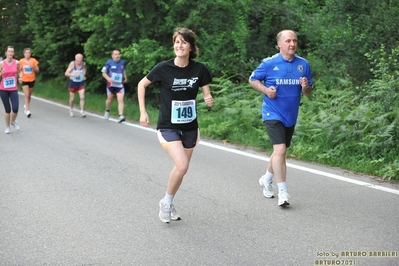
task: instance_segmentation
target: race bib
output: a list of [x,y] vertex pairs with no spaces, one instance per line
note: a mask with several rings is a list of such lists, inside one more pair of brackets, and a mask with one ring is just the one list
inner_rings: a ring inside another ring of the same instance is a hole
[[124,76],[120,73],[112,73],[111,77],[113,82],[118,83],[122,83],[122,76]]
[[172,107],[171,122],[174,124],[182,124],[189,123],[196,119],[196,110],[195,106],[197,101],[193,100],[179,101],[173,100],[172,103]]
[[122,80],[123,74],[119,73],[113,73],[112,71],[111,76],[112,81],[110,86],[113,87],[123,87],[122,82]]
[[79,82],[83,81],[83,75],[81,74],[79,74],[79,76],[72,77],[72,80],[75,82]]
[[16,87],[16,78],[14,77],[5,77],[7,78],[3,78],[3,82],[4,82],[3,84],[5,89],[7,89]]
[[71,72],[74,74],[78,74],[80,75],[76,76],[71,77],[71,78],[73,82],[79,82],[83,81],[83,75],[82,71],[75,71]]
[[25,74],[32,74],[33,72],[33,67],[31,66],[24,66],[23,69]]

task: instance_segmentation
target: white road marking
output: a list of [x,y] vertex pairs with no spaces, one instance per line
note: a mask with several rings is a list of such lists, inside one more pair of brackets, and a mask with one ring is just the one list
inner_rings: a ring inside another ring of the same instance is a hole
[[[394,189],[361,181],[321,171],[289,163],[287,163],[287,167],[288,167],[315,174],[327,177],[346,182],[378,190],[394,194],[399,195],[399,190]],[[269,158],[265,156],[261,156],[226,147],[219,145],[209,143],[201,140],[198,145],[202,145],[221,150],[260,160],[269,162]],[[69,109],[69,106],[57,103],[44,99],[32,96],[34,99],[68,109]],[[155,132],[157,131],[152,128],[145,127],[127,122],[123,122],[123,124],[144,130]],[[91,116],[103,119],[102,115],[95,114],[86,112],[86,114]],[[117,120],[110,117],[109,121],[117,122]],[[21,96],[24,94],[20,92]]]

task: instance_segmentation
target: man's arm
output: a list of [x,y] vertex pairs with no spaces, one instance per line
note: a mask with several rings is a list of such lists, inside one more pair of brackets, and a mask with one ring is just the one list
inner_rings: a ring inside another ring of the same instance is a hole
[[108,69],[107,64],[105,64],[102,69],[101,72],[102,70],[102,75],[105,80],[110,83],[112,82],[112,80],[107,73],[108,73]]
[[266,94],[266,89],[267,89],[265,85],[261,82],[258,80],[253,80],[249,79],[249,84],[256,90],[264,94]]
[[127,79],[128,81],[126,71],[125,69],[123,72],[124,79],[123,83],[127,83]]
[[302,77],[301,76],[300,81],[302,88],[302,93],[305,95],[310,95],[312,91],[312,86],[309,85],[308,80],[306,77]]
[[276,96],[276,92],[277,92],[274,86],[270,86],[268,89],[261,81],[257,80],[251,80],[251,78],[249,78],[249,84],[256,90],[262,93],[267,95],[270,98],[275,98]]
[[65,72],[65,76],[68,77],[69,77],[76,76],[72,74],[73,66],[73,60],[69,65]]
[[109,82],[110,84],[112,81],[112,80],[108,75],[106,72],[102,72],[102,74],[103,78]]
[[303,94],[308,96],[309,95],[311,94],[312,90],[312,86],[308,85],[306,87],[302,87],[302,92]]

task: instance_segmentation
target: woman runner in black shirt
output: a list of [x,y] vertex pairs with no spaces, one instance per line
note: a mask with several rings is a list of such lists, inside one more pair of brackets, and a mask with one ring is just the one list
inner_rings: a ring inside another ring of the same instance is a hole
[[160,91],[160,107],[157,128],[158,139],[165,150],[174,162],[174,167],[170,173],[165,196],[159,203],[160,208],[159,217],[162,222],[168,223],[172,220],[181,220],[173,204],[173,199],[181,184],[184,176],[188,170],[190,160],[194,149],[200,138],[196,110],[196,97],[200,87],[206,103],[210,108],[214,104],[209,85],[212,81],[212,77],[205,65],[192,59],[196,58],[198,51],[196,44],[196,37],[193,31],[186,28],[179,28],[174,33],[173,38],[174,50],[176,58],[161,62],[154,67],[138,84],[138,98],[140,109],[140,124],[147,127],[150,123],[149,118],[145,108],[145,89],[152,83],[158,83]]

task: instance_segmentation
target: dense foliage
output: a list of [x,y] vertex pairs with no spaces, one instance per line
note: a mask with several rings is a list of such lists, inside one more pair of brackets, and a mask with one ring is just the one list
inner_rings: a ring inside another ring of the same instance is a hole
[[[171,35],[176,27],[189,27],[197,33],[200,52],[199,60],[207,65],[215,78],[212,88],[217,105],[211,111],[204,107],[201,111],[211,115],[201,115],[203,132],[208,136],[268,150],[271,148],[260,117],[261,96],[247,84],[247,78],[262,58],[275,54],[275,36],[281,29],[293,29],[298,33],[299,41],[298,53],[309,61],[312,67],[315,89],[310,99],[304,96],[299,120],[290,155],[299,158],[342,167],[355,171],[377,175],[389,179],[399,179],[399,138],[398,68],[399,44],[396,34],[399,22],[399,0],[347,0],[267,0],[209,0],[199,1],[177,0],[103,0],[50,1],[34,0],[0,0],[1,11],[0,28],[0,48],[12,45],[16,48],[17,56],[22,56],[23,47],[32,47],[34,55],[40,62],[44,80],[62,77],[66,67],[76,53],[82,52],[89,67],[88,90],[94,93],[104,94],[100,69],[114,48],[121,49],[123,58],[128,62],[127,71],[129,75],[128,94],[135,98],[136,83],[158,62],[173,57]],[[156,99],[156,90],[148,94],[149,99]]]

